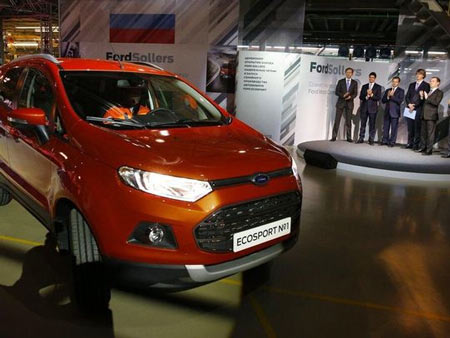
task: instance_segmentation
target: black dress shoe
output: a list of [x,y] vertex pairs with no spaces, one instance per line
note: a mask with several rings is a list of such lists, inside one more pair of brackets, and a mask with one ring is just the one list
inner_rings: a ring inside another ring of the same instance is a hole
[[427,156],[432,155],[432,151],[425,151],[421,153],[423,154],[421,155],[423,155]]
[[374,141],[369,141],[369,145],[373,146],[374,145]]
[[440,156],[443,158],[450,158],[450,153],[448,153],[448,154]]
[[426,148],[421,148],[417,150],[419,151],[418,152],[424,153],[425,151],[426,153]]
[[328,141],[333,142],[337,141],[336,140],[336,138],[332,138]]
[[347,142],[353,143],[353,140],[351,138],[347,138]]
[[419,146],[413,146],[412,149],[414,151],[418,151],[419,150]]
[[361,139],[359,139],[355,142],[358,144],[364,143],[365,142]]
[[392,147],[390,148],[394,147],[394,144],[388,144],[388,147]]
[[386,145],[388,145],[388,143],[386,142],[381,142],[380,144],[381,146]]
[[414,147],[410,144],[408,144],[403,147],[405,149],[410,149]]

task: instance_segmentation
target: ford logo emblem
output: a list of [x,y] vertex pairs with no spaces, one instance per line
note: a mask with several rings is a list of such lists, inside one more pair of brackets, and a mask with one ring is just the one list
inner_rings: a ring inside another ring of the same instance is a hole
[[252,182],[253,183],[257,185],[263,185],[267,183],[270,179],[270,177],[268,175],[264,174],[257,174],[253,176],[251,180]]

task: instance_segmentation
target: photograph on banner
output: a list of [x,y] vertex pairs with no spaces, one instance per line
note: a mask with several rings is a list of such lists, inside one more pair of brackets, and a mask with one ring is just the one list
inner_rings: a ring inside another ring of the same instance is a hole
[[236,46],[215,46],[208,51],[207,62],[206,90],[209,92],[228,93],[235,93],[236,60],[237,50]]
[[80,52],[80,47],[79,42],[62,42],[61,45],[61,57],[75,58],[79,58],[81,57]]
[[[336,111],[336,103],[338,98],[335,94],[336,85],[339,80],[345,77],[345,69],[349,67],[355,69],[352,78],[358,82],[358,96],[354,100],[354,106],[352,122],[352,135],[357,135],[359,131],[359,106],[360,104],[359,95],[362,85],[368,83],[369,73],[374,72],[377,74],[376,83],[382,86],[383,91],[389,85],[388,80],[392,66],[387,62],[368,62],[352,61],[345,59],[331,58],[318,56],[302,55],[302,61],[299,92],[299,102],[297,114],[297,121],[295,135],[295,145],[305,141],[320,140],[325,140],[331,138],[331,134],[334,122]],[[377,119],[379,125],[377,129],[379,135],[381,132],[382,108],[380,107],[379,115]],[[344,119],[342,119],[340,131],[342,136],[344,132]]]

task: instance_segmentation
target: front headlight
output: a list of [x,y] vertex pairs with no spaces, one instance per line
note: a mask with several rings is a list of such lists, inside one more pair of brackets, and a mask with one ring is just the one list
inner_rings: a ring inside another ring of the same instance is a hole
[[149,193],[160,196],[183,201],[194,202],[208,194],[212,191],[211,185],[207,182],[184,178],[170,176],[139,170],[124,166],[124,167],[119,168],[118,174],[126,184],[136,189]]
[[298,169],[295,161],[293,157],[291,157],[292,164],[291,167],[293,174],[298,181],[299,178],[298,173]]

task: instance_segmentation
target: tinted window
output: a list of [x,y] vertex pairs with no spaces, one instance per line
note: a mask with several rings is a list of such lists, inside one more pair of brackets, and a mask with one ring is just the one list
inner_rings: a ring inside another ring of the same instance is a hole
[[9,69],[1,79],[0,85],[0,89],[3,100],[7,105],[11,107],[12,103],[15,99],[17,95],[17,83],[24,68],[16,67],[13,68]]
[[51,120],[52,110],[54,102],[54,96],[51,85],[48,79],[40,72],[34,69],[29,69],[21,93],[19,100],[19,107],[32,108],[41,108],[46,114],[48,120]]
[[68,96],[74,110],[84,119],[92,117],[99,118],[126,119],[133,119],[148,123],[176,123],[182,121],[199,125],[215,123],[220,124],[223,118],[219,110],[204,97],[191,87],[179,79],[172,77],[136,73],[118,72],[81,72],[62,72],[62,78]]

